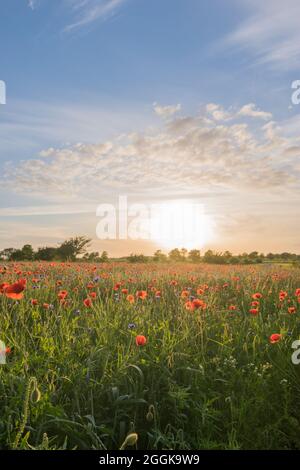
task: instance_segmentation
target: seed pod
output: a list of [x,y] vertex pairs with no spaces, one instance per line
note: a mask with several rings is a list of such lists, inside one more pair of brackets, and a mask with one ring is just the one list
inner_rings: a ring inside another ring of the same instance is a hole
[[37,384],[32,391],[31,394],[30,398],[32,403],[36,403],[40,400],[41,396],[41,393],[37,386]]
[[146,419],[148,422],[152,422],[154,418],[155,410],[153,405],[150,405],[148,411],[146,415]]

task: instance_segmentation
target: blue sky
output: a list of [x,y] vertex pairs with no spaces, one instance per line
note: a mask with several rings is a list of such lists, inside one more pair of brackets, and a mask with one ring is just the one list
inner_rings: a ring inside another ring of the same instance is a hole
[[[17,246],[30,240],[35,246],[59,241],[79,231],[95,238],[95,207],[104,200],[108,201],[125,192],[135,200],[148,199],[154,190],[164,200],[175,196],[200,198],[215,221],[217,235],[213,246],[240,250],[253,248],[268,251],[267,230],[277,231],[278,222],[273,214],[276,206],[286,223],[280,238],[273,235],[270,249],[300,251],[299,243],[289,227],[295,228],[295,207],[299,201],[297,178],[299,167],[299,139],[300,107],[291,104],[291,82],[299,78],[300,36],[298,21],[300,8],[298,0],[287,0],[284,5],[278,0],[203,0],[2,0],[0,8],[0,77],[7,85],[7,105],[0,105],[0,166],[1,170],[0,211],[0,248],[11,242]],[[105,242],[109,251],[118,254],[128,251],[126,247]],[[247,230],[247,220],[256,220]],[[254,225],[264,236],[258,238]],[[151,251],[152,247],[141,245],[141,249]],[[104,245],[95,239],[95,246]],[[213,143],[207,140],[213,134]]]

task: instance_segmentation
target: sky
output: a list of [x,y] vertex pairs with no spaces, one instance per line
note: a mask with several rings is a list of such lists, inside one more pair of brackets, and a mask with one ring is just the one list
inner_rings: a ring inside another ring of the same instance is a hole
[[[237,253],[246,251],[275,252],[290,251],[300,253],[299,185],[300,167],[300,104],[292,103],[292,83],[300,78],[300,1],[291,0],[180,0],[2,0],[0,6],[0,81],[6,85],[6,104],[0,104],[0,249],[31,243],[34,247],[58,244],[70,236],[86,235],[92,238],[92,250],[107,250],[112,257],[141,252],[151,254],[156,248],[171,248],[156,240],[102,240],[98,238],[99,205],[108,204],[116,207],[117,217],[119,196],[126,196],[129,204],[164,204],[169,207],[176,202],[201,205],[206,215],[202,249],[227,250]],[[178,224],[183,224],[183,217],[178,216]]]

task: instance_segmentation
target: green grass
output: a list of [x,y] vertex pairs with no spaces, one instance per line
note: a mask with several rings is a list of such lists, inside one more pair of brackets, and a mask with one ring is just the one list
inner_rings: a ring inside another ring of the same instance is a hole
[[[41,265],[37,263],[17,266],[23,273],[15,274],[13,264],[3,276],[3,282],[11,282],[31,271],[23,300],[17,302],[0,295],[0,337],[12,350],[5,365],[0,365],[0,447],[24,449],[118,449],[131,431],[138,434],[137,448],[146,449],[300,449],[300,366],[291,364],[292,342],[300,337],[300,306],[294,293],[300,286],[300,274],[297,270],[274,267],[229,267],[186,265],[163,266],[147,265],[103,265],[94,270],[92,265]],[[208,307],[204,310],[188,311],[179,294],[189,287],[191,294],[204,300]],[[120,279],[132,294],[141,289],[149,291],[147,299],[130,304],[124,295],[112,288]],[[105,271],[108,275],[94,284],[97,297],[90,309],[82,304],[88,293],[87,284]],[[248,313],[254,292],[261,292],[259,315],[254,317]],[[57,294],[61,288],[68,291],[68,306],[60,305]],[[147,344],[140,348],[134,343],[137,334],[146,335]],[[282,333],[282,341],[270,345],[269,338],[272,333]],[[288,298],[279,306],[278,293],[282,289],[288,292]],[[204,284],[209,285],[204,295],[197,296],[196,288]],[[158,301],[149,284],[162,291],[162,296]],[[287,307],[293,305],[297,307],[296,314],[288,314]],[[53,310],[45,310],[42,305],[45,301],[53,305]],[[31,298],[39,300],[39,306],[31,306]],[[228,311],[229,304],[237,305],[237,311]],[[177,286],[169,285],[172,279],[177,279]],[[127,328],[130,323],[136,323],[136,329]],[[56,286],[56,280],[62,280],[62,286]],[[39,282],[31,280],[41,275]],[[272,276],[276,270],[278,279]]]

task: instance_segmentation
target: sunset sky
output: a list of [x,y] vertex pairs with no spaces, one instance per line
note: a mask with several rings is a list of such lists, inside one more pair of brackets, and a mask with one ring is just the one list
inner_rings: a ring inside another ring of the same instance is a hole
[[154,241],[118,240],[103,241],[96,238],[97,206],[104,203],[117,205],[119,196],[126,195],[129,203],[173,205],[177,201],[202,204],[210,226],[202,249],[275,252],[289,251],[300,253],[299,221],[300,185],[300,106],[292,103],[292,82],[300,79],[300,0],[82,0],[2,0],[0,7],[0,80],[5,81],[7,89],[6,104],[0,106],[0,249],[30,243],[35,247],[56,244],[73,235],[89,235],[93,240],[92,248],[116,256],[137,252],[152,253],[158,247],[167,248]]

